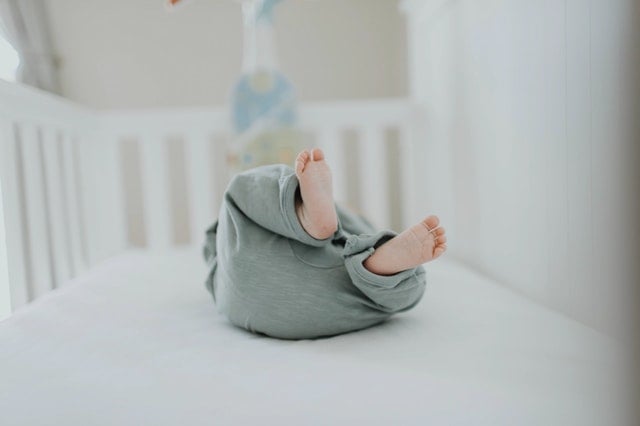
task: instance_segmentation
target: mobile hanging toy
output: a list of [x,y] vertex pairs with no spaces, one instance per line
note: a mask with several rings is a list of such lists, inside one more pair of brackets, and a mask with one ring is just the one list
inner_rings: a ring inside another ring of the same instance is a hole
[[[232,91],[231,98],[231,115],[234,135],[231,142],[229,159],[231,168],[236,172],[262,165],[278,163],[291,164],[297,154],[303,147],[302,138],[297,126],[297,118],[295,93],[292,85],[279,69],[277,61],[274,25],[274,8],[283,0],[241,0],[244,30],[244,38],[242,72]],[[171,8],[185,3],[189,0],[169,0],[168,5]]]

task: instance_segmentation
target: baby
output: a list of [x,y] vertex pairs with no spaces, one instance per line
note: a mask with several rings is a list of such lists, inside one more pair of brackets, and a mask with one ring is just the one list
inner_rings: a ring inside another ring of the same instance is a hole
[[262,166],[237,175],[230,183],[225,193],[218,221],[208,228],[204,254],[210,269],[206,284],[220,312],[226,315],[233,324],[253,332],[284,339],[299,339],[329,336],[365,328],[384,321],[393,314],[408,310],[417,304],[424,293],[426,281],[422,264],[440,257],[446,251],[446,237],[437,217],[430,216],[398,235],[390,231],[376,231],[364,218],[347,211],[335,204],[332,195],[331,171],[320,148],[298,154],[294,170],[284,165]]

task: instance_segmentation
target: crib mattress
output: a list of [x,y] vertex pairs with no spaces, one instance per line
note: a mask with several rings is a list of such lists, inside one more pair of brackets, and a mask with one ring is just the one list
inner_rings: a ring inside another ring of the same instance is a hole
[[5,425],[226,425],[257,424],[300,425],[390,425],[604,425],[621,424],[619,349],[608,337],[526,299],[446,258],[428,266],[428,288],[422,301],[414,310],[397,316],[382,325],[359,332],[320,340],[284,341],[251,334],[229,324],[217,311],[203,285],[206,272],[198,251],[180,250],[162,253],[130,252],[103,263],[62,289],[58,289],[0,323],[0,424]]

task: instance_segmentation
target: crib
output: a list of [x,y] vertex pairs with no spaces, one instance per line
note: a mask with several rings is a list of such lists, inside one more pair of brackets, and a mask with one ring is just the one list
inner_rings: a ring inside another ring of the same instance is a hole
[[[559,416],[599,395],[601,391],[574,391],[586,372],[581,368],[557,375],[575,355],[588,366],[616,356],[606,337],[521,298],[449,259],[429,269],[440,283],[416,314],[374,330],[324,341],[299,343],[294,353],[290,344],[242,334],[215,314],[214,306],[202,284],[206,272],[199,250],[205,227],[212,222],[227,180],[225,153],[228,134],[226,113],[215,109],[107,112],[95,111],[32,89],[2,82],[2,200],[7,259],[3,274],[3,296],[15,313],[0,326],[0,339],[8,343],[0,356],[0,364],[8,391],[0,408],[14,424],[41,423],[40,415],[25,416],[21,408],[25,392],[59,392],[63,387],[90,390],[89,394],[72,392],[87,407],[78,415],[61,392],[44,404],[42,412],[59,420],[74,418],[85,424],[129,423],[136,415],[159,424],[171,424],[181,415],[194,424],[207,424],[205,412],[223,407],[218,425],[254,421],[255,416],[240,409],[244,402],[285,423],[354,423],[363,415],[347,406],[326,412],[346,392],[357,395],[356,401],[379,400],[385,391],[366,384],[380,380],[396,390],[420,382],[426,389],[409,387],[392,398],[409,425],[427,419],[469,419],[457,406],[459,400],[474,402],[474,413],[491,413],[492,424],[508,422],[513,416],[525,416],[521,424],[537,424],[537,411]],[[412,123],[417,113],[409,100],[393,100],[306,105],[301,110],[302,126],[310,144],[319,145],[333,158],[338,201],[356,203],[381,226],[402,227],[420,214],[403,193],[412,193],[412,166],[414,146]],[[96,368],[105,368],[126,389],[149,388],[153,404],[128,395],[137,405],[127,402],[100,421],[113,398],[108,377],[95,377]],[[285,384],[275,398],[266,398],[281,411],[269,411],[259,392],[245,389],[225,395],[225,387],[244,379],[247,385],[263,391],[280,376]],[[299,398],[309,364],[329,378],[312,391],[319,404]],[[38,376],[51,373],[44,364],[34,369],[44,347],[59,376],[44,386]],[[440,321],[443,328],[408,346],[411,330]],[[182,239],[176,238],[175,205],[185,205],[188,222]],[[367,337],[389,349],[362,365],[356,361],[374,347],[364,344]],[[193,346],[177,364],[164,365],[163,357],[153,358],[147,344],[173,358],[183,352],[182,345]],[[177,396],[163,381],[205,391],[192,399]],[[428,346],[448,341],[447,332],[462,338],[451,353]],[[280,357],[289,361],[263,373],[264,363],[247,355],[259,351],[269,363]],[[185,181],[186,201],[174,198],[169,182],[176,179]],[[131,209],[128,186],[141,186],[141,210]],[[170,155],[183,158],[185,175],[178,179],[169,165]],[[371,406],[364,418],[376,424],[393,421]],[[530,376],[535,370],[553,379],[553,399],[546,395],[550,386]],[[610,372],[589,377],[601,386],[612,386]],[[422,391],[440,408],[422,412]],[[245,373],[226,376],[234,359],[247,369]],[[591,410],[571,412],[571,419],[594,420]],[[526,346],[525,356],[510,358],[493,351],[513,351]],[[153,414],[151,406],[172,406],[169,417]],[[416,353],[443,370],[421,369]],[[537,351],[552,351],[551,361],[537,364]],[[194,378],[198,368],[222,383]],[[465,374],[466,355],[480,357]],[[494,342],[488,354],[479,351],[485,338]],[[127,166],[140,171],[137,184],[125,170]],[[143,225],[139,240],[130,232],[136,222]],[[382,169],[397,170],[398,179],[378,173]],[[549,336],[533,345],[526,335]],[[122,352],[106,363],[101,353]],[[218,353],[214,367],[202,357]],[[220,403],[205,404],[208,390]],[[284,415],[291,400],[302,404]],[[352,196],[366,192],[365,205]],[[368,376],[375,365],[382,366],[376,377]],[[204,327],[213,327],[212,338],[205,338]],[[134,161],[126,166],[125,153]],[[346,360],[331,358],[337,353]]]
[[[427,266],[428,290],[418,307],[371,329],[326,339],[284,342],[239,330],[218,315],[203,282],[207,272],[200,252],[205,228],[214,221],[229,175],[225,153],[232,138],[225,108],[184,108],[101,112],[28,87],[0,82],[0,319],[0,423],[8,425],[217,424],[373,424],[600,425],[627,424],[624,348],[609,335],[584,324],[508,281],[516,266],[503,273],[481,273],[468,259],[478,247],[467,247],[454,228],[449,230],[453,254]],[[455,2],[407,1],[413,82],[411,97],[302,104],[299,123],[307,145],[322,147],[333,167],[336,201],[365,212],[376,226],[399,230],[422,218],[435,203],[442,206],[443,219],[465,225],[465,212],[452,212],[451,193],[429,193],[430,181],[447,167],[430,159],[447,157],[447,147],[435,142],[425,147],[428,137],[436,139],[441,114],[420,102],[426,92],[437,96],[438,67],[423,60],[418,53],[436,37],[446,37],[431,28],[444,28]],[[461,190],[445,175],[438,183],[453,191]],[[552,274],[537,257],[530,263]],[[488,256],[474,263],[492,266]]]
[[[4,291],[11,296],[11,307],[16,308],[58,287],[106,257],[133,245],[159,250],[177,246],[198,246],[202,244],[205,228],[215,220],[221,197],[229,177],[226,158],[230,136],[227,113],[222,109],[200,109],[118,112],[97,112],[25,87],[11,85],[3,82],[1,88],[6,107],[3,122],[3,185],[10,287]],[[308,105],[301,110],[301,130],[309,146],[320,146],[332,158],[337,201],[370,212],[371,220],[379,226],[399,229],[412,219],[411,199],[403,197],[397,186],[411,192],[412,158],[410,132],[411,106],[408,100],[391,99],[377,101]],[[185,219],[186,236],[176,237],[177,215]],[[382,164],[389,164],[391,170],[398,171],[399,180],[380,172]],[[183,160],[180,177],[169,161],[172,156]],[[139,200],[125,192],[131,187],[140,187],[141,203],[131,206]],[[171,182],[183,182],[184,188],[173,188]],[[183,193],[185,199],[175,199],[177,192]],[[137,235],[132,235],[136,224],[140,226]],[[359,201],[357,194],[368,195]],[[125,174],[127,164],[133,168]]]

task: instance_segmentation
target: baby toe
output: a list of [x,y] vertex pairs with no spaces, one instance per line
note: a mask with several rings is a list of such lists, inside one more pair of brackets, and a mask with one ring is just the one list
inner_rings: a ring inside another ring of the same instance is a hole
[[314,161],[321,161],[325,159],[325,156],[323,151],[319,148],[315,148],[311,150],[311,160]]
[[297,157],[295,161],[295,167],[296,173],[301,173],[304,169],[304,168],[310,157],[310,155],[308,151],[304,150],[305,151],[300,152]]
[[439,223],[439,218],[436,216],[432,215],[423,220],[423,224],[431,231],[438,227]]
[[444,245],[439,245],[434,248],[434,250],[433,255],[434,259],[440,256],[445,252],[447,247],[443,244]]

